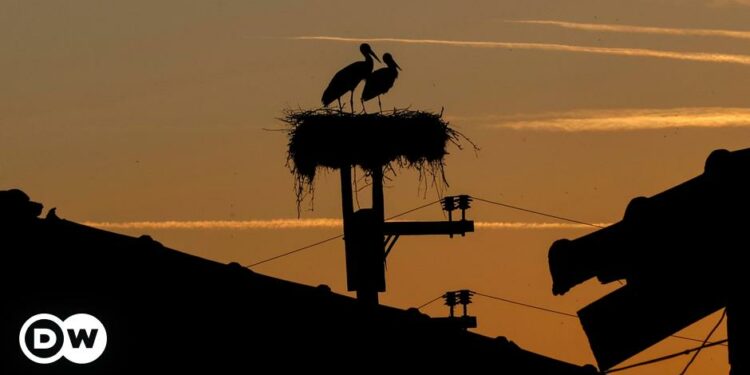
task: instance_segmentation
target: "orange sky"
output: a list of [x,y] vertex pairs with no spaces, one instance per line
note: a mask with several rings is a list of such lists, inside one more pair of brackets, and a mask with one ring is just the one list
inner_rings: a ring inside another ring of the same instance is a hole
[[[481,145],[479,154],[450,150],[447,172],[451,194],[465,193],[591,222],[617,222],[630,198],[653,194],[700,173],[707,154],[715,148],[748,148],[750,112],[746,105],[750,92],[750,2],[739,0],[564,1],[478,1],[461,8],[448,2],[246,1],[187,2],[174,0],[109,3],[82,0],[73,2],[6,1],[0,14],[0,83],[0,189],[20,187],[67,219],[83,222],[267,220],[295,218],[296,212],[291,176],[284,164],[286,140],[282,133],[262,130],[282,127],[277,119],[285,108],[316,107],[323,89],[336,70],[359,58],[358,39],[370,40],[375,53],[390,52],[403,69],[394,89],[382,99],[385,108],[397,106],[439,111],[441,107],[453,125]],[[618,286],[590,282],[561,297],[553,297],[546,259],[548,247],[556,239],[589,233],[584,228],[483,228],[465,238],[402,238],[388,260],[388,292],[380,296],[383,303],[403,307],[416,306],[449,289],[467,288],[572,313]],[[128,234],[149,233],[167,246],[226,262],[250,263],[340,233],[335,227],[169,228],[116,228]],[[479,298],[469,310],[478,316],[481,334],[506,336],[527,349],[575,363],[594,363],[580,325],[574,320]],[[256,268],[258,272],[310,284],[325,283],[343,294],[345,285],[342,243],[336,241]],[[386,216],[436,200],[433,190],[423,199],[415,172],[403,171],[386,188]],[[314,212],[303,211],[303,219],[339,218],[338,176],[330,172],[318,180]],[[469,217],[486,222],[549,223],[553,220],[477,203]],[[690,369],[693,374],[727,373],[726,348],[707,349]],[[635,358],[630,363],[694,346],[691,342],[670,339]],[[677,373],[689,358],[681,358],[629,372],[633,374]],[[718,316],[712,316],[682,334],[702,339]],[[410,215],[409,219],[440,219],[440,210],[432,208]],[[424,311],[436,316],[447,312],[436,303]]]

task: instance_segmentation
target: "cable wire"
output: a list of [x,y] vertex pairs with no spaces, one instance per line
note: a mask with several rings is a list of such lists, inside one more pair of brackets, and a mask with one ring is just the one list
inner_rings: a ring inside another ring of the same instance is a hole
[[[698,339],[684,336],[678,335],[671,335],[670,337],[684,340],[702,343],[704,343],[704,340],[702,339]],[[714,343],[712,342],[707,342],[710,343]]]
[[[343,234],[341,234],[298,248],[293,250],[282,253],[260,261],[244,266],[250,268],[269,262],[306,250],[311,248],[331,241],[339,238],[343,237]],[[430,206],[440,202],[440,200],[436,200],[438,201],[431,202],[389,217],[385,220],[390,220],[416,211]]]
[[389,217],[384,220],[391,220],[408,214],[416,211],[430,206],[438,203],[442,200],[437,200],[423,205],[403,212]]
[[[530,304],[492,295],[491,295],[471,290],[476,295],[482,296],[487,298],[520,306],[534,309],[567,317],[579,319],[578,315],[566,312]],[[714,344],[714,342],[710,342],[703,340],[682,336],[676,335],[672,335],[669,337],[685,340],[699,342],[703,344]],[[720,345],[726,346],[724,343]]]
[[542,216],[556,219],[584,225],[599,228],[603,228],[603,226],[581,221],[560,216],[546,213],[539,211],[528,209],[521,207],[499,202],[485,199],[475,196],[471,196],[474,200],[496,205],[512,209],[534,214]]
[[707,336],[703,341],[702,347],[695,351],[693,355],[684,368],[680,374],[681,375],[685,375],[687,371],[700,353],[702,349],[710,339],[715,332],[721,324],[726,316],[726,310],[725,308],[719,320],[711,330]]
[[718,341],[699,346],[699,347],[689,349],[679,352],[664,356],[641,362],[605,371],[603,373],[607,374],[622,371],[655,363],[678,357],[678,356],[690,354],[692,352],[699,351],[706,348],[713,347],[719,345],[725,344],[729,339],[724,339]]
[[328,238],[315,243],[304,246],[281,254],[268,258],[252,264],[246,266],[247,268],[251,268],[258,265],[278,259],[314,247],[339,238],[343,237],[343,234],[340,234],[333,237]]
[[[555,215],[545,213],[516,206],[472,196],[475,200],[504,207],[531,213],[543,216],[580,224],[599,228],[603,228],[598,225],[584,222]],[[343,237],[343,233],[339,235],[322,240],[318,242],[285,252],[269,258],[256,262],[245,267],[250,268],[294,254],[339,238]],[[442,200],[437,200],[414,208],[386,218],[386,220],[391,220],[439,203]]]
[[415,309],[420,310],[425,307],[440,299],[444,297],[444,294],[441,294],[435,298],[428,301],[420,305]]
[[473,291],[474,294],[488,298],[512,304],[534,309],[564,316],[578,319],[577,315],[551,309],[543,307],[533,305],[504,298],[486,294],[475,291]]

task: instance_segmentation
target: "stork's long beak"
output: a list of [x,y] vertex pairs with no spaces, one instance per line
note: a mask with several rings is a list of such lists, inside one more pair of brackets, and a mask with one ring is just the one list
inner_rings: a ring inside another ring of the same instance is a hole
[[372,50],[370,50],[369,53],[374,59],[381,63],[382,63],[382,62]]
[[398,64],[394,61],[394,63],[393,61],[395,67],[400,71],[402,70]]

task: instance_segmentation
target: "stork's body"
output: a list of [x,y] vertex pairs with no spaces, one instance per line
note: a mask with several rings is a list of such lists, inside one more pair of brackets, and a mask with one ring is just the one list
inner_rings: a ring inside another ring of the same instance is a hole
[[373,58],[379,60],[369,45],[365,43],[360,46],[361,53],[365,56],[365,60],[352,63],[335,74],[322,96],[322,102],[324,106],[327,106],[335,100],[338,100],[340,110],[342,107],[340,97],[351,91],[350,103],[352,111],[354,113],[353,102],[353,93],[358,84],[372,73],[374,63]]
[[366,82],[361,98],[362,104],[364,110],[364,102],[377,96],[380,109],[382,113],[382,107],[380,99],[380,95],[387,93],[393,86],[398,75],[398,70],[401,69],[389,53],[385,53],[383,56],[383,61],[387,66],[387,67],[379,69],[372,73]]

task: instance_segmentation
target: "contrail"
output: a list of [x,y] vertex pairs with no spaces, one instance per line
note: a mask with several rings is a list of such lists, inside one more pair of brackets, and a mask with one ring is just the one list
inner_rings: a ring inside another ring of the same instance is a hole
[[[536,229],[592,229],[592,226],[583,224],[569,223],[530,222],[475,222],[475,228],[480,229],[519,229],[523,230]],[[605,227],[611,225],[611,223],[596,223],[594,224],[600,227]]]
[[103,229],[230,229],[234,230],[243,229],[303,229],[326,228],[338,228],[342,227],[342,221],[338,219],[321,218],[323,219],[281,219],[259,220],[218,220],[176,221],[172,220],[164,221],[142,221],[120,222],[84,222],[81,224]]
[[309,40],[343,42],[357,43],[368,42],[399,43],[403,44],[436,45],[458,47],[483,48],[497,48],[508,49],[553,51],[634,57],[643,57],[689,61],[717,63],[727,63],[745,65],[750,65],[750,55],[697,52],[682,52],[647,49],[584,46],[561,44],[537,43],[507,42],[477,41],[466,41],[422,39],[386,38],[355,38],[328,36],[298,36],[287,38],[294,40]]
[[692,108],[646,109],[594,110],[576,111],[546,114],[525,118],[520,116],[452,117],[448,120],[462,122],[475,125],[518,130],[532,130],[578,132],[602,132],[647,130],[681,128],[702,128],[707,129],[730,128],[745,128],[750,127],[750,108],[696,107]]
[[741,5],[750,6],[750,0],[714,0],[710,2],[715,5]]
[[549,20],[507,20],[506,22],[512,23],[542,25],[547,25],[576,30],[628,33],[655,34],[682,36],[722,37],[741,39],[750,39],[750,31],[711,29],[652,27],[632,25],[583,23]]
[[[152,229],[163,230],[167,229],[186,230],[259,230],[302,229],[332,229],[342,228],[342,219],[320,218],[318,219],[282,219],[233,221],[225,220],[212,221],[208,220],[190,221],[142,221],[120,222],[83,222],[82,225],[111,230],[135,230]],[[475,223],[476,229],[591,229],[591,227],[583,224],[538,222],[506,222],[480,221]],[[609,225],[605,223],[596,225],[604,226]]]

